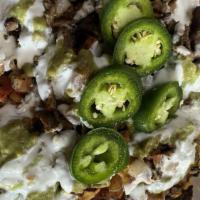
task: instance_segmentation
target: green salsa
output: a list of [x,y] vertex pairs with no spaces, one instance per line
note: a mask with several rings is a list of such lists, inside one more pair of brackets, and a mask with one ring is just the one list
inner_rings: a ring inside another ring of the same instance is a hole
[[72,63],[76,57],[73,51],[72,50],[67,48],[63,45],[64,41],[65,40],[62,39],[58,40],[56,46],[55,53],[53,57],[50,61],[48,71],[48,75],[50,78],[54,78],[57,74],[59,70],[61,70],[64,65]]
[[[18,19],[21,25],[26,25],[25,22],[25,18],[27,14],[28,9],[34,4],[35,0],[22,0],[14,6],[10,11],[9,15]],[[46,20],[44,16],[39,17],[35,17],[33,14],[32,24],[33,28],[33,40],[37,41],[40,40],[44,40],[45,38],[44,32],[47,26],[47,24]]]
[[33,26],[35,31],[43,32],[47,26],[47,25],[46,21],[44,17],[37,17],[33,19]]
[[53,200],[55,195],[54,187],[53,189],[52,187],[50,188],[46,191],[42,192],[34,192],[30,193],[26,199],[27,200]]
[[183,60],[182,61],[183,71],[184,81],[184,85],[189,84],[193,84],[197,79],[200,75],[200,69],[193,63],[191,58],[187,58]]
[[22,121],[16,120],[18,121],[13,121],[0,128],[0,166],[4,164],[7,161],[16,158],[24,153],[35,144],[36,140],[36,136],[28,131]]
[[24,23],[24,19],[27,11],[35,1],[36,0],[20,0],[19,3],[18,3],[10,10],[10,14],[12,17],[16,17],[20,22],[21,23],[23,24]]
[[177,140],[178,141],[182,141],[186,140],[189,135],[193,132],[194,128],[193,124],[192,123],[188,123],[185,127],[177,130],[166,139],[164,141],[162,140],[160,135],[148,138],[141,142],[134,145],[134,156],[142,158],[149,156],[153,150],[157,149],[159,145],[163,144],[167,144],[171,146],[174,146]]

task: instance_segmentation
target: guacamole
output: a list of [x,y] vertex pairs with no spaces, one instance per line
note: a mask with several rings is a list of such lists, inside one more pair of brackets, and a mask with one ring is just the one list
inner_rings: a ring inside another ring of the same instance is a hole
[[24,153],[35,144],[36,140],[36,138],[35,134],[30,133],[27,129],[22,121],[16,120],[18,121],[13,121],[0,128],[0,166],[4,164],[7,161],[16,158]]
[[46,191],[42,192],[34,192],[30,193],[26,199],[27,200],[53,200],[55,195],[55,193],[54,188],[50,188]]

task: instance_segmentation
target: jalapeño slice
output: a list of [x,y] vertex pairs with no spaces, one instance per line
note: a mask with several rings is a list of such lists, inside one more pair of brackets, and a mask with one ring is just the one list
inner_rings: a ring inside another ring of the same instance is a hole
[[71,173],[78,181],[88,185],[98,183],[102,181],[107,179],[118,172],[125,168],[128,163],[129,157],[128,146],[122,137],[119,133],[111,129],[105,128],[98,128],[91,131],[85,136],[80,140],[73,150],[70,162],[70,169]]
[[113,58],[115,63],[123,64],[127,64],[135,68],[138,73],[143,76],[152,73],[157,70],[160,69],[169,57],[171,52],[171,39],[169,34],[166,28],[158,21],[154,19],[139,19],[129,25],[123,30],[118,39],[114,50],[114,54]]
[[137,130],[145,132],[151,132],[159,128],[165,124],[168,118],[172,116],[176,111],[178,109],[183,95],[182,90],[179,86],[177,82],[170,82],[158,86],[150,90],[144,95],[141,106],[140,110],[136,114],[134,117],[134,125]]
[[99,72],[89,83],[83,93],[79,105],[79,114],[84,121],[95,127],[104,126],[111,127],[122,121],[127,119],[135,114],[139,108],[141,100],[141,83],[139,78],[135,71],[131,67],[118,65],[108,67]]
[[119,33],[126,25],[134,20],[144,17],[152,17],[153,15],[153,10],[151,4],[149,0],[110,0],[109,2],[104,8],[101,15],[101,25],[102,33],[104,37],[105,41],[112,45],[115,41],[119,34]]

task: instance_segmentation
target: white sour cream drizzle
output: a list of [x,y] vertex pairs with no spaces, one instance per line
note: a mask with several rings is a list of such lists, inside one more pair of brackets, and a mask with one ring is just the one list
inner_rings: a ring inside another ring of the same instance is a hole
[[77,67],[76,63],[70,64],[66,64],[62,66],[59,67],[62,69],[57,72],[55,77],[50,81],[48,81],[48,75],[47,73],[50,61],[55,54],[56,46],[52,45],[48,47],[47,51],[44,55],[39,58],[38,64],[36,67],[34,71],[34,75],[36,78],[38,89],[39,94],[42,100],[46,100],[52,92],[53,90],[54,95],[59,99],[64,97],[65,92],[67,89],[71,89],[72,93],[72,98],[79,99],[80,97],[80,93],[76,90],[75,86],[72,82],[75,78],[79,77],[79,74],[73,70]]
[[92,0],[88,0],[84,1],[84,2],[81,8],[80,7],[80,11],[79,9],[74,17],[74,20],[77,21],[78,21],[84,18],[95,10],[94,3]]
[[32,92],[26,96],[22,103],[18,106],[11,104],[9,104],[9,103],[0,108],[0,127],[8,123],[9,121],[18,119],[26,117],[32,117],[31,109],[36,106],[39,102],[40,101],[39,96],[35,93],[37,92]]
[[[22,27],[22,31],[19,38],[19,47],[16,47],[16,45],[13,37],[9,36],[7,40],[3,39],[3,35],[6,34],[4,23],[7,17],[8,17],[8,13],[11,8],[20,1],[14,0],[10,0],[6,1],[2,0],[1,2],[0,0],[0,61],[1,63],[3,58],[3,61],[4,67],[6,71],[10,70],[9,63],[10,59],[12,58],[16,58],[17,60],[18,66],[21,67],[25,64],[28,63],[33,63],[33,58],[36,56],[40,56],[46,47],[50,38],[51,28],[46,27],[44,31],[44,36],[46,36],[42,39],[34,39],[33,36],[34,29],[33,22],[34,18],[38,17],[42,17],[44,14],[44,10],[43,1],[41,0],[35,0],[32,6],[29,7],[25,15],[24,22],[24,23]],[[1,51],[2,47],[4,50],[4,55]]]
[[[40,137],[35,145],[23,155],[4,164],[0,169],[0,188],[5,189],[7,192],[0,195],[0,200],[25,200],[27,195],[32,192],[46,191],[49,187],[53,187],[58,182],[59,182],[63,190],[60,195],[57,196],[55,200],[72,200],[76,199],[76,196],[69,194],[72,190],[73,184],[73,178],[70,176],[66,156],[68,159],[73,145],[76,140],[76,136],[75,131],[69,130],[61,133],[52,137],[50,134],[44,134]],[[39,97],[35,91],[25,97],[24,101],[18,106],[7,104],[0,108],[0,127],[6,125],[9,121],[18,119],[26,117],[32,117],[31,109],[36,106],[40,101]]]
[[185,30],[185,26],[189,26],[191,21],[193,9],[198,6],[200,5],[200,4],[199,0],[185,0],[184,2],[181,0],[176,0],[176,7],[172,14],[171,15],[171,19],[176,20],[174,21],[178,22],[175,28],[176,30],[176,34],[175,34],[173,39],[175,44],[177,41],[178,43],[180,36],[182,36],[183,35]]
[[9,64],[10,66],[10,61],[15,58],[14,53],[15,55],[15,51],[16,45],[15,40],[13,36],[7,36],[9,37],[5,38],[6,33],[5,29],[4,24],[0,22],[0,65],[3,65],[0,67],[3,67],[3,70],[7,71],[10,70]]
[[[63,70],[58,71],[57,75],[56,76],[51,82],[52,87],[55,95],[58,99],[64,97],[66,92],[69,97],[73,98],[75,102],[79,102],[81,97],[81,95],[85,86],[86,81],[85,80],[85,76],[82,74],[76,72],[75,70],[77,66],[78,63],[71,63],[60,68]],[[92,54],[92,58],[96,67],[100,69],[109,65],[109,59],[107,55],[101,55],[101,48],[99,43],[95,42],[91,47],[90,50]]]
[[193,7],[194,9],[200,2],[197,0],[184,1],[184,4],[182,0],[176,0],[176,7],[174,11],[171,16],[175,21],[181,23],[179,24],[188,26],[190,23],[192,16]]
[[154,76],[150,75],[144,78],[143,79],[143,84],[146,90],[156,85],[164,83],[171,81],[177,81],[179,84],[179,86],[183,86],[182,88],[183,90],[183,96],[185,100],[189,95],[192,92],[200,92],[200,77],[196,77],[198,78],[193,82],[195,83],[188,83],[185,85],[183,87],[184,79],[184,71],[182,62],[179,60],[178,60],[173,64],[171,65],[170,63],[166,65],[167,66],[157,72]]
[[44,38],[40,39],[35,39],[33,38],[34,28],[33,22],[34,18],[39,17],[43,17],[45,9],[43,4],[43,0],[35,0],[32,6],[30,6],[26,13],[24,20],[24,24],[23,24],[25,28],[23,29],[21,34],[19,40],[20,47],[18,48],[16,54],[18,62],[18,66],[20,67],[27,63],[33,63],[33,60],[35,56],[40,56],[41,54],[47,46],[49,41],[51,38],[50,33],[51,35],[51,28],[46,27],[44,31]]
[[[74,131],[68,130],[61,133],[52,137],[50,134],[45,134],[39,138],[38,142],[28,151],[23,155],[16,159],[10,161],[3,165],[0,170],[0,188],[7,190],[6,196],[11,197],[5,199],[14,200],[18,194],[24,200],[29,193],[34,192],[47,191],[49,187],[53,187],[56,183],[60,183],[63,190],[62,198],[57,198],[60,200],[64,198],[63,196],[71,200],[75,198],[74,196],[69,194],[72,190],[73,184],[73,180],[70,174],[68,165],[66,161],[66,156],[69,157],[71,149],[73,145],[76,140],[76,135]],[[0,196],[0,200],[4,200]]]
[[[146,172],[142,172],[142,173],[138,175],[132,183],[125,186],[126,195],[127,193],[135,200],[147,200],[147,195],[144,195],[146,190],[152,193],[159,193],[168,190],[184,178],[188,171],[190,166],[195,162],[195,153],[196,153],[194,141],[200,134],[200,103],[196,103],[191,106],[184,106],[176,112],[177,117],[167,124],[161,129],[156,131],[149,135],[142,133],[136,135],[135,140],[136,143],[145,139],[145,138],[152,137],[157,135],[161,135],[161,140],[164,140],[177,131],[177,130],[182,128],[191,122],[194,124],[194,131],[188,136],[186,140],[181,141],[177,140],[176,144],[176,148],[175,152],[168,156],[164,155],[160,162],[157,166],[162,174],[162,178],[158,180],[149,180],[149,175],[147,176]],[[135,151],[132,148],[131,151]]]
[[24,26],[27,27],[30,32],[34,32],[34,28],[33,23],[34,18],[39,17],[43,17],[45,9],[43,5],[43,0],[35,0],[35,1],[32,6],[28,9],[24,20]]
[[28,32],[25,29],[21,34],[19,40],[20,47],[16,49],[16,57],[18,62],[18,66],[21,67],[25,64],[29,63],[33,63],[33,60],[35,56],[37,56],[41,55],[42,51],[43,51],[47,44],[47,41],[43,40],[33,40],[33,38],[32,33]]
[[7,38],[5,38],[5,35],[7,35],[4,25],[5,20],[8,12],[12,6],[16,4],[19,1],[17,0],[1,0],[0,3],[0,65],[3,65],[3,69],[6,71],[10,70],[9,64],[10,66],[10,60],[14,58],[15,56],[15,51],[16,45],[14,37],[10,36],[7,36]]
[[[75,132],[71,130],[60,133],[60,134],[53,137],[47,134],[45,134],[39,138],[38,142],[28,151],[23,155],[16,159],[10,161],[3,165],[0,169],[0,187],[8,191],[0,196],[0,200],[25,200],[27,195],[31,192],[46,191],[50,187],[54,186],[58,182],[60,183],[63,190],[60,196],[56,197],[56,200],[73,200],[77,198],[73,195],[69,194],[71,192],[73,184],[73,180],[70,175],[67,163],[66,164],[65,152],[70,152],[73,145],[76,140]],[[31,109],[38,104],[40,100],[35,91],[25,97],[24,101],[18,106],[7,104],[0,109],[0,126],[7,124],[11,120],[19,119],[25,117],[32,117]],[[35,161],[35,165],[32,163]]]
[[76,126],[81,124],[80,119],[80,118],[76,112],[75,108],[70,108],[70,106],[66,104],[62,104],[57,107],[57,108],[60,113],[72,124]]
[[[75,140],[75,133],[70,130],[53,137],[44,134],[38,141],[36,145],[19,158],[7,162],[0,170],[0,187],[7,189],[10,192],[0,195],[0,200],[12,200],[16,199],[24,200],[28,193],[36,191],[44,191],[59,181],[63,190],[62,195],[55,200],[71,200],[77,198],[69,194],[72,190],[73,180],[69,173],[68,164],[66,163],[64,149],[67,148],[66,152],[70,152],[71,145]],[[131,184],[125,186],[126,193],[130,195],[135,200],[143,200],[147,199],[145,191],[155,193],[167,190],[180,181],[185,176],[190,165],[194,162],[195,150],[195,145],[192,143],[199,133],[199,128],[196,128],[192,134],[184,141],[177,141],[175,152],[170,156],[164,156],[162,160],[162,165],[158,166],[163,173],[164,178],[170,176],[169,180],[165,182],[161,180],[151,180],[151,172],[147,170],[139,175]],[[35,0],[33,5],[27,11],[24,24],[25,28],[22,32],[19,39],[19,43],[21,47],[17,48],[14,39],[10,35],[7,40],[2,36],[6,33],[3,24],[6,16],[10,8],[19,1],[15,0],[0,0],[0,60],[5,66],[9,66],[10,59],[16,56],[19,66],[21,66],[26,63],[32,63],[34,56],[41,54],[48,44],[49,40],[41,40],[37,41],[33,40],[32,33],[34,32],[33,21],[35,17],[43,16],[44,12],[44,8],[41,0]],[[77,76],[74,71],[74,66],[66,66],[63,71],[59,72],[55,80],[53,80],[50,87],[47,77],[47,72],[49,60],[54,55],[54,48],[48,50],[44,56],[40,57],[38,65],[35,70],[35,74],[40,97],[44,100],[51,94],[51,85],[58,99],[63,97],[65,90],[70,89],[74,87],[72,80]],[[185,106],[177,112],[177,118],[168,124],[160,131],[156,131],[153,135],[149,136],[142,134],[135,138],[136,142],[152,136],[162,134],[163,139],[171,134],[178,128],[183,127],[185,123],[191,121],[198,127],[200,127],[200,104],[191,106]],[[31,116],[30,109],[38,102],[37,98],[28,96],[23,104],[18,107],[8,104],[0,109],[0,126],[5,125],[9,120],[27,116]],[[179,22],[176,28],[178,35],[182,35],[184,30],[184,26],[189,24],[191,19],[191,11],[197,4],[197,0],[187,1],[183,3],[182,0],[177,0],[177,7],[171,17],[176,21]],[[154,77],[149,76],[147,81],[148,87],[160,83],[172,80],[177,80],[182,86],[183,78],[183,68],[179,62],[175,67],[168,67],[159,71]],[[77,21],[84,17],[94,9],[93,3],[89,0],[84,3],[82,8],[76,14],[73,20]],[[200,91],[200,77],[194,84],[185,86],[184,95],[186,98],[191,91]],[[110,61],[105,57],[97,57],[92,48],[95,63],[101,67],[108,65]],[[78,101],[81,93],[74,92],[72,96]],[[51,31],[48,27],[45,31],[46,38],[49,38]],[[21,187],[12,189],[18,183],[22,183]],[[36,165],[30,165],[34,160],[38,160]],[[26,172],[23,172],[28,165],[30,166]],[[190,13],[188,17],[185,13]],[[32,177],[34,181],[30,181]]]
[[98,68],[100,69],[104,67],[109,66],[111,62],[110,63],[109,56],[105,54],[102,54],[102,45],[98,42],[100,41],[95,41],[90,48],[90,50],[93,56],[93,60],[95,64],[97,67]]
[[[53,92],[57,99],[61,99],[65,96],[67,95],[72,98],[73,98],[75,102],[79,102],[80,100],[81,95],[85,86],[85,79],[86,79],[84,75],[76,72],[75,68],[79,65],[75,62],[68,64],[64,64],[58,67],[61,69],[56,72],[56,76],[50,81],[48,81],[48,77],[47,73],[49,65],[50,60],[52,59],[55,54],[56,50],[56,45],[49,45],[45,54],[39,58],[38,64],[35,69],[34,74],[38,87],[38,91],[42,100],[43,100],[47,99],[52,92]],[[90,50],[92,54],[92,58],[96,67],[100,69],[109,65],[110,62],[108,56],[104,54],[102,56],[102,48],[98,41],[97,41],[91,46]]]
[[47,74],[48,66],[50,59],[54,56],[55,52],[55,47],[53,46],[49,47],[48,47],[47,51],[44,55],[40,57],[38,61],[38,65],[36,66],[34,71],[34,75],[36,79],[37,84],[38,92],[42,100],[44,100],[48,98],[52,91],[48,81],[48,76]]
[[21,0],[1,0],[0,3],[0,21],[4,21],[6,18],[9,11],[12,7],[14,5],[20,1]]
[[[61,67],[62,70],[58,71],[55,78],[51,81],[51,84],[55,95],[58,99],[64,97],[65,91],[69,86],[70,88],[70,83],[73,77],[76,76],[77,76],[77,74],[74,70],[76,66],[76,64],[71,64],[62,66]],[[75,95],[78,95],[78,93],[75,93]],[[71,85],[73,85],[72,83]]]

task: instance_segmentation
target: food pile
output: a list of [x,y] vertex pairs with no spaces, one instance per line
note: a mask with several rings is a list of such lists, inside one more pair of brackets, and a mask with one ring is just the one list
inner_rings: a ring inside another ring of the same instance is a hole
[[199,194],[194,186],[200,169],[200,24],[199,20],[200,4],[198,0],[186,0],[184,3],[180,0],[21,0],[0,0],[0,143],[0,200],[107,200],[111,199],[120,200],[140,200],[191,199]]

